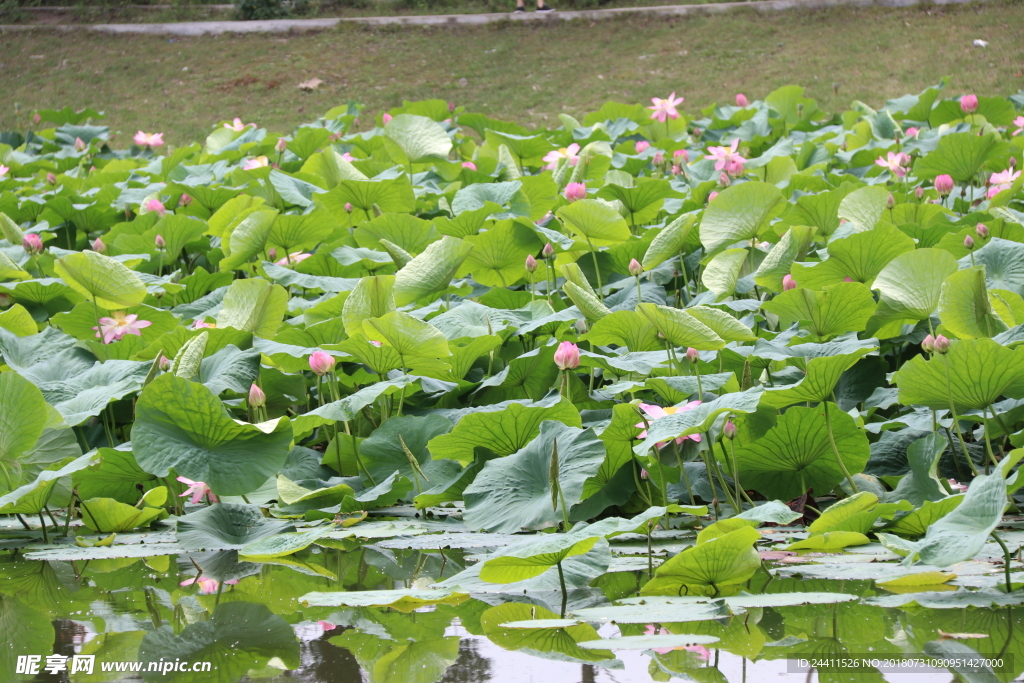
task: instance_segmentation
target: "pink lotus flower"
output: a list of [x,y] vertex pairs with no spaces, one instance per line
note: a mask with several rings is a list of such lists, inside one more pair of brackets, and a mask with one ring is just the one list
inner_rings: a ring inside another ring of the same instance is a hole
[[988,199],[991,199],[1004,190],[1011,188],[1013,183],[1022,175],[1020,171],[1014,172],[1011,168],[1001,172],[991,174],[989,181],[990,187],[986,195]]
[[91,246],[93,250],[99,253],[105,253],[107,249],[105,244],[100,237],[93,241]]
[[962,493],[968,490],[968,485],[963,484],[953,479],[948,479],[948,483],[951,489],[955,493]]
[[969,114],[976,112],[979,106],[979,102],[977,96],[972,94],[962,96],[960,103],[960,107],[963,112]]
[[749,101],[747,97],[742,93],[738,93],[735,98],[736,106],[741,107],[745,107],[749,105]]
[[942,196],[947,196],[952,192],[955,186],[954,182],[951,176],[947,174],[938,175],[934,180],[934,185],[937,192]]
[[179,198],[179,206],[186,207],[192,204],[194,200],[190,195],[183,193]]
[[[216,593],[220,587],[220,582],[212,578],[193,577],[184,581],[180,582],[179,586],[191,586],[198,582],[200,589],[200,594],[205,595]],[[240,579],[231,579],[224,582],[225,585],[237,585]]]
[[673,165],[671,168],[671,173],[674,175],[679,175],[683,172],[682,171],[681,167],[677,165]]
[[244,131],[246,127],[256,127],[255,123],[244,124],[240,118],[235,117],[232,123],[224,123],[222,127],[238,132]]
[[723,171],[733,178],[743,173],[746,159],[737,153],[739,139],[734,139],[729,147],[721,146],[713,146],[708,148],[708,153],[707,157],[715,160],[715,171]]
[[242,170],[252,170],[269,166],[269,159],[265,156],[259,156],[249,160],[243,165]]
[[345,161],[350,163],[356,160],[349,152],[344,152],[346,153],[341,154],[341,159]]
[[[698,400],[692,401],[681,407],[675,406],[665,408],[655,405],[641,403],[639,406],[650,419],[648,422],[673,414],[691,410],[702,403]],[[694,434],[676,438],[675,442],[680,445],[686,440],[691,440],[695,442],[701,442],[702,438],[700,434]],[[642,440],[647,437],[647,432],[644,422],[641,421],[634,426],[643,430],[637,437]],[[665,441],[657,444],[658,449],[662,447],[669,442]]]
[[265,405],[266,401],[266,396],[262,389],[257,384],[253,383],[250,388],[248,396],[248,404],[252,407],[261,407]]
[[912,138],[917,138],[920,132],[919,128],[915,127],[909,127],[905,132],[905,136]]
[[205,328],[214,329],[218,326],[214,323],[208,323],[204,321],[200,320],[196,320],[193,324],[193,329],[200,329]]
[[683,149],[673,151],[673,161],[681,157],[687,162],[689,162],[689,155],[687,150]]
[[783,278],[782,282],[784,291],[792,290],[797,287],[797,283],[791,274],[786,274]]
[[296,264],[312,256],[312,253],[302,252],[301,251],[292,253],[274,263],[277,265],[284,266]]
[[580,361],[580,352],[577,345],[567,341],[560,343],[554,355],[554,361],[560,370],[568,370],[578,368]]
[[708,204],[712,201],[717,197],[719,193],[717,191],[713,191],[709,194],[708,199]]
[[78,152],[86,151],[85,150],[87,147],[86,143],[79,137],[76,137],[74,144],[74,149]]
[[216,495],[212,493],[211,489],[206,483],[192,480],[182,476],[178,476],[176,480],[189,486],[179,497],[191,496],[190,502],[193,504],[199,504],[205,497],[209,503],[217,503],[218,499]]
[[385,112],[382,116],[382,120],[385,125],[390,122],[393,118],[393,116],[389,113]]
[[0,163],[0,179],[4,176],[10,171],[10,167],[8,167]]
[[660,152],[656,152],[652,158],[652,163],[656,166],[660,166],[664,163],[665,159],[664,154]]
[[564,190],[563,196],[570,202],[574,202],[586,198],[586,185],[583,183],[569,183]]
[[1012,125],[1016,126],[1016,130],[1012,134],[1012,136],[1016,136],[1024,133],[1024,116],[1019,116],[1015,118]]
[[564,159],[569,166],[576,166],[579,160],[578,154],[580,150],[580,146],[576,143],[572,143],[568,147],[550,151],[543,157],[543,161],[547,162],[544,168],[550,170],[554,170],[559,162]]
[[34,233],[30,233],[25,235],[24,234],[22,246],[25,251],[30,255],[34,255],[40,253],[43,249],[43,244],[39,235]]
[[137,146],[143,147],[155,148],[164,145],[163,133],[148,134],[140,130],[135,135],[133,139]]
[[[698,645],[687,646],[671,648],[654,648],[653,651],[657,654],[665,654],[677,650],[682,650],[692,652],[697,654],[698,658],[707,662],[710,658],[710,652],[704,646]],[[672,635],[671,632],[664,628],[657,629],[654,624],[648,624],[645,628],[643,634],[648,636],[655,635]]]
[[650,142],[643,140],[635,142],[635,148],[637,155],[643,152],[650,147]]
[[888,152],[886,158],[880,157],[875,161],[876,165],[887,169],[897,177],[902,178],[906,176],[908,169],[907,167],[910,163],[910,157],[904,153],[900,152],[898,153]]
[[98,322],[100,326],[91,328],[96,332],[96,338],[102,338],[104,344],[109,344],[129,334],[141,337],[141,330],[152,325],[152,321],[140,320],[136,314],[127,314],[123,311],[115,311],[108,317],[101,317]]
[[321,376],[333,370],[336,362],[333,356],[321,350],[318,350],[309,356],[309,365],[311,370],[319,376]]
[[652,106],[647,107],[652,110],[651,118],[663,123],[669,118],[674,119],[678,118],[679,114],[676,108],[684,101],[683,97],[676,98],[673,91],[667,99],[652,97]]
[[154,198],[147,200],[143,206],[146,212],[154,212],[163,217],[166,213],[166,209],[163,203],[159,199]]
[[476,165],[471,161],[464,161],[466,162],[462,162],[462,167],[474,171],[478,170],[477,169]]
[[376,340],[367,340],[369,344],[377,348],[381,348],[384,344],[380,341]]
[[323,620],[317,622],[321,629],[325,632],[333,630],[337,628],[337,625],[333,623]]

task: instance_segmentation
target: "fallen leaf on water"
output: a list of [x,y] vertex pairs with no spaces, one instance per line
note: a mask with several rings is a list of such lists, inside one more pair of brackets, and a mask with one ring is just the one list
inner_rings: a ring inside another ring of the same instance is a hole
[[937,631],[941,639],[955,639],[959,640],[968,639],[977,639],[990,637],[986,634],[974,633],[948,633],[938,629]]

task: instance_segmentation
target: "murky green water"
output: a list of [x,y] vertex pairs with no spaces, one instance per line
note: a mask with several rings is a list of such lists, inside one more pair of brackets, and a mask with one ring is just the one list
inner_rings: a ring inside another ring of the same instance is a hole
[[[121,538],[138,555],[153,547],[153,557],[80,560],[106,552],[73,548],[79,559],[40,561],[7,551],[0,559],[0,634],[3,638],[0,680],[298,681],[352,683],[519,682],[750,681],[1010,681],[1024,670],[1024,607],[931,609],[915,606],[881,607],[863,601],[898,594],[877,587],[875,581],[807,578],[829,573],[793,563],[792,556],[773,558],[745,587],[750,594],[825,592],[849,594],[848,603],[735,608],[720,618],[672,622],[676,612],[652,611],[650,623],[612,623],[587,612],[586,622],[565,628],[508,628],[509,621],[558,617],[562,594],[541,580],[527,587],[495,585],[492,593],[455,594],[444,603],[425,606],[311,607],[299,599],[313,592],[420,589],[454,576],[488,548],[479,534],[465,534],[463,543],[442,540],[448,548],[428,548],[430,535],[369,540],[332,540],[271,564],[240,561],[235,550],[161,556],[160,532]],[[953,673],[949,668],[809,674],[799,659],[852,655],[897,659],[927,651],[937,642],[1004,659],[1002,670]],[[647,556],[630,554],[645,544],[627,538],[613,545],[616,555],[605,574],[567,596],[567,613],[602,607],[634,596],[647,577]],[[673,649],[599,650],[580,645],[590,639],[647,634],[695,634],[719,638],[716,643]],[[66,655],[94,655],[94,673],[17,674],[18,656],[33,655]],[[129,673],[99,671],[104,662],[210,662],[210,672]],[[887,572],[863,553],[825,558],[831,568],[857,564],[857,574],[882,576]],[[977,586],[993,583],[1000,569],[978,561],[966,570]],[[654,543],[652,565],[668,555],[683,539],[678,534]],[[955,586],[933,586],[914,590],[953,591]],[[127,553],[125,545],[114,545],[109,554]],[[637,607],[654,610],[655,598]]]

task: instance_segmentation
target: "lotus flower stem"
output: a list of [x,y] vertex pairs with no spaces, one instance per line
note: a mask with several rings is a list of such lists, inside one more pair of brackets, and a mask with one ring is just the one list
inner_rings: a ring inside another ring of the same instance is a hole
[[74,503],[77,496],[77,491],[73,490],[70,498],[66,512],[66,518],[62,536],[67,537],[68,533],[69,533],[70,523],[75,513]]
[[[705,432],[704,436],[707,440],[710,457],[703,452],[706,468],[707,468],[709,481],[713,482],[712,474],[717,475],[718,480],[721,487],[725,493],[730,505],[735,511],[736,515],[742,513],[742,508],[734,498],[724,478],[724,474],[719,467],[713,444],[709,434]],[[714,467],[710,466],[713,462]]]
[[[997,466],[998,462],[995,458],[992,447],[989,432],[989,426],[986,422],[983,427],[987,453],[990,461],[993,466]],[[985,412],[992,408],[988,406]]]
[[860,491],[847,468],[839,452],[835,441],[829,413],[829,402],[824,400],[824,412],[828,436],[831,448],[834,456],[839,466],[851,488],[854,495]]
[[989,534],[997,542],[1003,551],[1004,557],[1004,572],[1006,592],[1011,593],[1012,592],[1010,563],[1011,563],[1011,554],[1008,548],[998,534],[994,531]]
[[587,242],[590,250],[595,270],[595,275],[598,285],[597,292],[599,300],[603,301],[603,286],[596,256],[596,252],[588,235],[587,238]]
[[958,418],[952,397],[950,372],[948,361],[943,353],[943,360],[946,373],[947,397],[953,419],[953,423],[962,451],[973,474],[977,476],[979,473],[970,455],[963,437]]
[[49,544],[47,529],[46,528],[46,523],[44,519],[42,511],[41,510],[38,514],[41,526],[41,529],[43,537],[44,543]]
[[556,563],[562,595],[560,618],[564,618],[565,617],[567,602],[567,592],[561,560]]
[[686,489],[690,500],[690,504],[695,506],[696,504],[694,496],[688,476],[685,470],[684,464],[682,461],[678,443],[674,443],[675,454]]

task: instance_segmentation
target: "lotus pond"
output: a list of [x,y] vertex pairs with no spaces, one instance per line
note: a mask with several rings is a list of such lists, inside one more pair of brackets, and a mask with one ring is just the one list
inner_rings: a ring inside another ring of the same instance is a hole
[[796,86],[685,115],[676,93],[647,105],[610,102],[579,120],[563,114],[558,128],[532,130],[432,99],[372,115],[350,102],[283,136],[237,118],[219,125],[204,142],[171,149],[157,132],[138,131],[130,148],[117,148],[97,111],[36,111],[30,129],[0,133],[0,665],[4,680],[565,681],[915,680],[1010,681],[1024,672],[1024,491],[1024,177],[1024,92],[1008,98],[949,93],[940,84],[874,108],[862,102],[828,113]]

